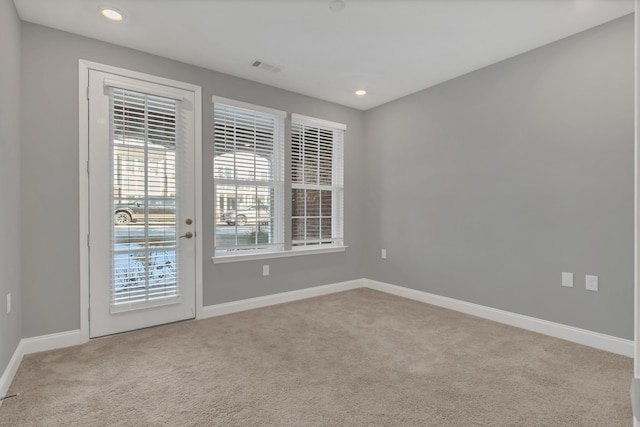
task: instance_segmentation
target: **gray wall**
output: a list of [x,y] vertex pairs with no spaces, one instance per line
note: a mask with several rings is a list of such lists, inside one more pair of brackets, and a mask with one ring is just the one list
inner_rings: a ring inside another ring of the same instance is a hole
[[[203,123],[204,229],[204,304],[208,305],[359,278],[363,277],[361,237],[363,233],[364,123],[363,112],[178,62],[32,24],[22,23],[23,152],[22,158],[23,271],[23,337],[29,337],[79,328],[79,258],[78,145],[78,60],[83,59],[178,80],[203,86]],[[211,260],[213,252],[213,214],[214,205],[212,178],[212,144],[213,130],[211,96],[215,95],[348,124],[345,142],[346,170],[345,225],[346,241],[349,247],[346,253],[269,260],[271,275],[262,277],[262,261],[214,265]]]
[[[0,104],[0,375],[5,369],[21,338],[20,263],[20,250],[21,246],[20,231],[20,107],[20,22],[12,0],[0,0],[0,92],[2,96]],[[7,315],[6,308],[6,297],[7,293],[12,293],[12,311]]]
[[[346,253],[270,260],[271,276],[261,277],[262,261],[214,265],[211,261],[212,225],[205,214],[205,305],[364,277],[371,278],[629,339],[633,331],[633,19],[627,17],[456,79],[364,113],[278,89],[120,47],[23,22],[22,31],[22,226],[23,336],[28,337],[79,328],[77,62],[81,58],[197,84],[203,86],[203,176],[211,176],[212,94],[345,123],[349,126],[346,141],[346,235],[349,248]],[[600,292],[594,293],[584,290],[584,273],[600,276]],[[575,288],[560,288],[560,272],[572,271],[577,275]],[[212,182],[205,180],[203,199],[206,213],[213,211]],[[388,249],[388,260],[380,260],[379,248]]]
[[[634,108],[634,23],[631,15],[368,111],[366,117],[367,232],[365,271],[369,278],[633,340]],[[596,293],[584,289],[584,274],[599,275],[600,291]],[[575,272],[575,288],[561,288],[561,271]],[[388,260],[380,259],[380,248],[388,249]]]

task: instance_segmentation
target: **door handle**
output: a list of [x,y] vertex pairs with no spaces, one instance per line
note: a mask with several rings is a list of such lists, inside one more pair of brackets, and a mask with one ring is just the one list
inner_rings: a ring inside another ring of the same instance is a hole
[[189,239],[193,237],[193,233],[189,231],[185,233],[186,234],[182,236],[178,236],[181,238],[185,238]]

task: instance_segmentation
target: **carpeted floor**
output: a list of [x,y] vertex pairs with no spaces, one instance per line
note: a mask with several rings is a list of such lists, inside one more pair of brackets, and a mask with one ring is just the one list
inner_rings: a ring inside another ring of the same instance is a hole
[[622,426],[631,425],[631,412],[628,394],[633,363],[631,359],[368,289],[361,289],[205,320],[179,323],[96,340],[80,346],[25,356],[9,392],[19,396],[7,399],[0,408],[0,426],[155,426]]

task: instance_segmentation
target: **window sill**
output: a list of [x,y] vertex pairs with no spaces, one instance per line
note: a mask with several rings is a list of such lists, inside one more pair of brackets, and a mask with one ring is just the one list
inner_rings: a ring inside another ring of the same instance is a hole
[[231,263],[235,262],[257,260],[277,258],[282,258],[295,256],[320,254],[341,252],[345,252],[348,246],[330,246],[332,247],[308,249],[297,249],[285,251],[257,253],[242,255],[232,255],[212,257],[213,264]]

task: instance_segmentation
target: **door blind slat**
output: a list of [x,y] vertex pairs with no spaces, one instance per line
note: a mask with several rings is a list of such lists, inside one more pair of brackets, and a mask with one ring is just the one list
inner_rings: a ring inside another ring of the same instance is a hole
[[176,228],[176,145],[179,101],[114,87],[111,90],[112,110],[111,125],[113,184],[113,210],[122,212],[125,223],[115,223],[112,227],[112,276],[111,305],[116,308],[125,304],[144,303],[162,298],[175,298],[180,296],[176,248],[177,239]]

